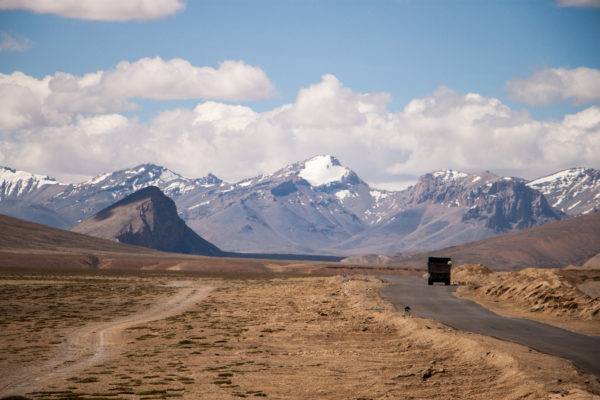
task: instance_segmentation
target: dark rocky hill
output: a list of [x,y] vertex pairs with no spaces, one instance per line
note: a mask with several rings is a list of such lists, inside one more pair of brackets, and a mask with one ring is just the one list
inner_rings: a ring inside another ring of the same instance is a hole
[[222,255],[221,251],[215,246],[202,238],[189,228],[177,214],[175,203],[154,186],[149,186],[134,193],[106,208],[71,229],[72,231],[92,236],[116,240],[120,242],[170,252],[216,256]]

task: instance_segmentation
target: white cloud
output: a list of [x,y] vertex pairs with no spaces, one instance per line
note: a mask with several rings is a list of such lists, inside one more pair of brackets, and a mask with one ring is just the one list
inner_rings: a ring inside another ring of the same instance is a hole
[[600,70],[583,67],[580,67],[570,70],[562,68],[550,69],[546,69],[536,72],[531,76],[525,79],[516,78],[511,80],[506,84],[512,98],[535,106],[545,105],[559,102],[571,99],[578,105],[595,103],[600,102]]
[[209,99],[235,101],[240,100],[256,100],[270,97],[275,93],[274,87],[264,72],[259,68],[248,65],[241,61],[224,61],[217,69],[210,67],[197,67],[182,59],[174,59],[166,62],[159,57],[141,59],[133,63],[124,61],[118,64],[115,69],[87,74],[81,77],[59,72],[39,80],[17,71],[10,75],[0,73],[0,101],[3,106],[0,110],[0,129],[13,129],[44,124],[52,125],[64,123],[78,113],[89,114],[98,114],[125,111],[138,107],[131,99],[144,98],[161,100],[172,99]]
[[296,125],[316,126],[320,127],[327,126],[341,126],[346,125],[350,126],[360,124],[369,113],[385,112],[386,104],[391,101],[391,95],[384,93],[362,94],[352,92],[350,89],[344,87],[334,75],[323,75],[322,82],[300,90],[294,106],[293,119]]
[[30,39],[19,35],[11,35],[4,31],[0,31],[0,52],[4,51],[13,52],[24,52],[30,47],[31,43]]
[[600,167],[600,107],[593,106],[554,122],[537,121],[526,112],[513,110],[499,100],[473,93],[461,94],[443,87],[430,95],[411,101],[401,112],[393,113],[386,108],[390,95],[378,93],[358,93],[344,86],[334,76],[326,75],[321,82],[300,91],[295,102],[259,114],[248,107],[210,101],[201,103],[193,109],[179,109],[162,112],[149,121],[143,123],[110,113],[92,116],[79,116],[64,123],[49,124],[43,107],[32,117],[22,114],[22,118],[33,121],[25,128],[17,121],[0,134],[0,164],[62,178],[78,173],[95,174],[146,162],[158,163],[190,177],[202,176],[211,171],[223,179],[235,181],[262,173],[270,173],[289,163],[326,153],[335,155],[367,181],[388,188],[405,186],[413,176],[444,168],[471,171],[489,170],[530,178],[536,177],[574,166]]
[[185,8],[185,2],[181,0],[87,0],[0,0],[0,9],[21,9],[42,14],[47,13],[69,18],[102,21],[121,21],[134,20],[143,21],[164,18]]
[[254,100],[268,98],[274,95],[274,88],[264,72],[259,68],[248,65],[241,61],[225,61],[220,64],[218,70],[211,67],[195,67],[185,60],[181,59],[173,59],[169,61],[164,61],[159,57],[153,58],[144,58],[132,63],[125,61],[120,62],[114,70],[106,71],[99,82],[106,90],[120,98],[140,97],[154,99],[180,99],[207,98],[221,100]]
[[600,0],[557,0],[557,5],[560,7],[600,7]]

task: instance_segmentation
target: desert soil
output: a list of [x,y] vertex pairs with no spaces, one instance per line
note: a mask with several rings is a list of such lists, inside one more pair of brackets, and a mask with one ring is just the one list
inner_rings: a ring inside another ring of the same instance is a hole
[[17,394],[34,399],[181,399],[284,398],[378,399],[385,398],[428,399],[502,399],[599,398],[600,384],[592,377],[577,370],[567,361],[535,352],[522,346],[455,330],[431,320],[403,317],[377,295],[384,282],[372,277],[347,276],[258,279],[218,279],[196,278],[191,275],[163,274],[118,275],[48,275],[0,273],[0,395]]
[[595,336],[600,335],[600,299],[598,295],[600,291],[600,267],[572,267],[548,269],[528,268],[520,271],[502,272],[493,272],[481,265],[471,265],[458,266],[452,273],[453,282],[461,284],[455,292],[457,296],[474,301],[498,314],[510,317],[526,318],[576,332]]

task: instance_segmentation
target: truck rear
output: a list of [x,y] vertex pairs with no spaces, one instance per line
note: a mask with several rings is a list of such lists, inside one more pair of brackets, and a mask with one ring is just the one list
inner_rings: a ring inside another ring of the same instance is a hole
[[451,279],[451,273],[452,263],[451,258],[441,257],[429,257],[428,262],[428,285],[433,285],[434,282],[442,282],[446,285],[450,285]]

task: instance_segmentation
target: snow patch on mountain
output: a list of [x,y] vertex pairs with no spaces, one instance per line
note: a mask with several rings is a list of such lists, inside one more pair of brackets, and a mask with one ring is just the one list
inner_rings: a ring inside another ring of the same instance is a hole
[[355,197],[356,195],[348,190],[341,190],[337,192],[336,191],[335,195],[340,201],[344,200],[347,197]]
[[321,186],[340,181],[345,177],[349,175],[350,170],[342,166],[336,158],[328,155],[315,157],[305,162],[304,167],[299,173],[298,176],[306,180],[314,187]]
[[[544,194],[549,193],[551,187],[565,187],[572,183],[578,176],[585,172],[585,168],[573,168],[554,173],[554,174],[543,177],[529,182],[527,186],[536,187],[543,186],[545,191]],[[543,185],[545,184],[552,184],[550,185]]]
[[387,197],[391,194],[389,193],[378,190],[371,190],[369,193],[375,200],[377,202],[382,199],[388,198]]
[[252,179],[249,180],[240,182],[237,185],[240,187],[246,187],[252,185],[254,183]]

